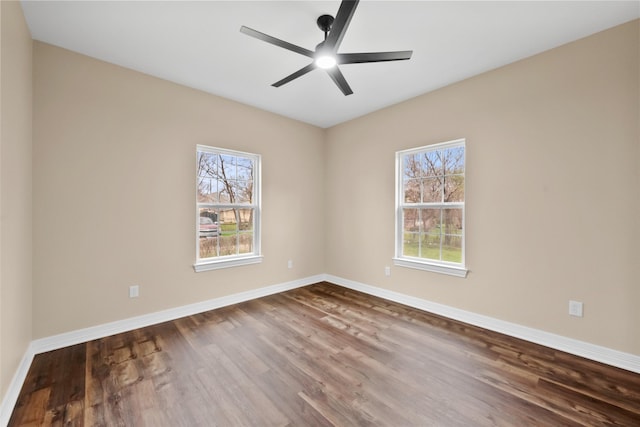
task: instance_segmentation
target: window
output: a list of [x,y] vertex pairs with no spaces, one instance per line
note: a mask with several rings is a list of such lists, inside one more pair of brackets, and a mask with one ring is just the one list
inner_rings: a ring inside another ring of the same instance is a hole
[[195,230],[196,240],[196,257],[195,272],[260,262],[260,155],[251,154],[198,145],[197,149],[196,212]]
[[397,182],[396,189],[396,255],[394,259],[395,265],[421,269],[465,277],[467,272],[465,265],[465,231],[464,227],[465,209],[465,140],[461,139],[444,143],[397,152],[396,157]]

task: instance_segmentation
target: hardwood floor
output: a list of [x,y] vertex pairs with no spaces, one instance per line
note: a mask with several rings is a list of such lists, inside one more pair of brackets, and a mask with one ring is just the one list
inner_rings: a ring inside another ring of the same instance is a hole
[[505,426],[640,426],[640,375],[587,360],[416,310],[405,306],[326,283],[314,285],[35,356],[10,422],[10,426],[60,425],[73,426]]

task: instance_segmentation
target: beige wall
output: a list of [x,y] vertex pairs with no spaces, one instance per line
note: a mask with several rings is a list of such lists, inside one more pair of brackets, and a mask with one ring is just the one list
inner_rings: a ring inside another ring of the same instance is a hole
[[[324,272],[323,247],[323,155],[324,133],[321,129],[83,56],[53,46],[35,42],[34,64],[34,338],[38,338],[315,275]],[[262,154],[263,189],[262,248],[264,259],[262,264],[198,273],[191,268],[195,260],[195,158],[196,143]],[[140,284],[140,298],[128,299],[128,286]],[[287,259],[294,260],[294,269],[287,269]]]
[[10,382],[32,338],[32,275],[31,254],[32,250],[31,217],[32,175],[31,165],[32,145],[31,141],[32,87],[31,79],[32,63],[32,42],[19,3],[11,1],[1,1],[0,6],[0,154],[0,209],[1,213],[0,240],[0,396],[4,396]]
[[[326,260],[328,273],[481,314],[619,350],[640,355],[640,309],[640,272],[637,248],[640,237],[639,144],[639,24],[635,21],[371,114],[328,130],[326,153],[327,228]],[[393,266],[391,277],[384,277],[384,266],[392,265],[394,250],[394,152],[400,150],[458,138],[467,139],[467,188],[466,209],[468,278],[464,279]],[[568,299],[584,301],[584,318],[568,317]]]
[[[38,338],[300,278],[324,272],[542,330],[640,355],[640,312],[633,304],[639,300],[637,246],[640,239],[639,110],[639,29],[636,21],[499,69],[335,127],[326,131],[37,42],[34,57],[34,338]],[[467,259],[471,273],[463,279],[397,267],[385,278],[384,267],[393,264],[394,151],[463,137],[467,139]],[[194,145],[207,144],[263,154],[263,264],[194,274],[194,270]],[[569,298],[585,302],[585,318],[570,318],[566,312]],[[141,298],[128,299],[127,290],[132,283],[141,285]],[[294,259],[295,269],[286,269],[288,258]]]

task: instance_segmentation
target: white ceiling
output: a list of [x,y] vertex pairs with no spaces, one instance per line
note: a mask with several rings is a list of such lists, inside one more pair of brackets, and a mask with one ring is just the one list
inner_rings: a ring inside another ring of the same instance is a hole
[[244,35],[238,30],[243,25],[312,50],[324,37],[316,25],[316,18],[323,14],[336,15],[340,1],[48,1],[21,1],[32,38],[96,58],[302,121],[321,127],[328,127],[634,19],[640,17],[640,3],[636,1],[506,1],[494,2],[472,1],[361,1],[338,52],[413,50],[412,60],[382,63],[342,65],[341,69],[355,94],[345,97],[325,72],[318,69],[280,88],[273,88],[271,84],[308,64],[309,58]]

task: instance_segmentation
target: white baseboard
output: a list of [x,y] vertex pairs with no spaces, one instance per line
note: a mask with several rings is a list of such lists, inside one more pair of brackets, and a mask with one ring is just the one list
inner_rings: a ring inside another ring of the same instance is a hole
[[32,343],[36,354],[81,343],[132,330],[196,314],[285,291],[312,284],[324,280],[324,275],[318,275],[305,278],[221,297],[174,308],[108,323],[35,340]]
[[323,281],[325,275],[317,275],[305,278],[226,296],[170,309],[73,331],[35,340],[30,343],[21,362],[3,399],[0,409],[0,426],[6,426],[17,401],[22,386],[26,378],[30,366],[35,355],[41,353],[73,345],[148,326],[215,309],[301,287]]
[[325,275],[324,280],[344,287],[396,302],[432,313],[531,342],[592,360],[640,374],[640,356],[627,353],[539,330],[485,316],[437,303],[410,296],[400,293],[372,286],[346,279],[330,275]]
[[34,356],[31,345],[29,345],[15,373],[2,401],[2,405],[0,407],[0,426],[7,426],[8,423],[18,398]]

